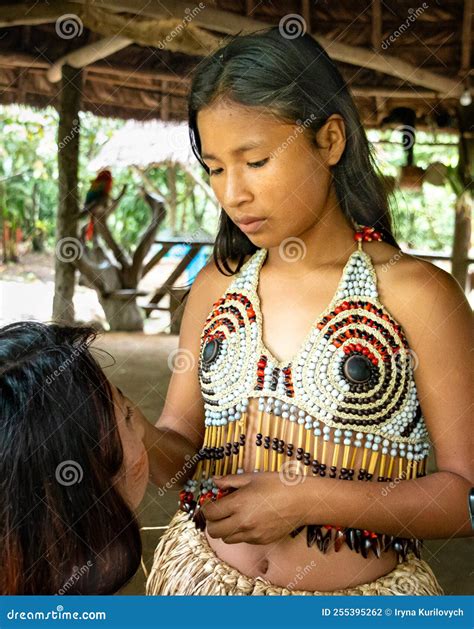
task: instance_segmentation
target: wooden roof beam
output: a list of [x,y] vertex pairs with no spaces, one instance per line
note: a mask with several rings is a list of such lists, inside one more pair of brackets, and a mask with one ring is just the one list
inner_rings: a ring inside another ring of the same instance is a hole
[[[162,0],[158,3],[151,3],[147,0],[101,0],[100,7],[115,12],[127,12],[149,17],[187,19],[191,14],[194,24],[210,30],[233,35],[239,31],[252,32],[269,26],[269,24],[246,16],[208,7],[201,9],[198,4],[180,0]],[[424,87],[454,98],[461,96],[463,89],[462,81],[427,71],[392,55],[379,54],[368,49],[341,43],[313,33],[312,35],[327,51],[330,56],[338,61],[378,71],[410,83]],[[84,5],[86,0],[78,0],[78,2],[61,3],[63,14],[65,5],[74,14],[74,6]],[[10,9],[9,19],[11,23],[13,8],[18,17],[19,5],[7,5]],[[59,5],[51,0],[49,8],[54,9]],[[2,17],[6,7],[0,7],[0,26]],[[33,7],[33,3],[24,3],[26,20],[26,7]],[[42,10],[47,8],[41,5]]]
[[[146,79],[163,80],[180,85],[187,89],[190,82],[190,77],[181,77],[174,74],[161,71],[143,70],[138,70],[130,66],[122,66],[116,67],[98,63],[93,65],[89,65],[87,69],[88,74],[117,76],[124,81],[128,80],[124,75],[128,73],[130,77],[137,79]],[[42,57],[35,57],[31,55],[20,53],[6,52],[0,50],[0,66],[21,67],[32,69],[48,69],[52,66]]]
[[464,0],[463,22],[462,27],[461,50],[461,64],[460,73],[463,78],[467,77],[471,66],[471,60],[470,62],[471,52],[472,24],[473,8],[473,4],[472,0]]
[[64,1],[51,0],[47,3],[29,2],[19,2],[0,6],[0,28],[12,27],[22,25],[38,25],[48,23],[53,23],[62,16],[69,13],[73,13],[79,9],[77,3]]
[[82,47],[71,52],[57,60],[50,68],[47,73],[47,79],[54,83],[60,81],[62,74],[62,67],[66,64],[76,68],[82,68],[100,59],[105,58],[126,47],[133,43],[129,38],[118,36],[107,37]]
[[382,15],[381,0],[372,0],[371,28],[371,35],[372,47],[375,52],[380,52],[382,41]]
[[[420,68],[411,63],[402,60],[392,55],[382,55],[365,48],[345,44],[314,33],[312,35],[327,51],[332,58],[338,61],[382,72],[413,84],[422,86],[451,97],[460,97],[462,90],[462,82]],[[109,10],[129,12],[151,17],[162,17],[182,19],[189,15],[193,15],[193,23],[197,26],[232,35],[240,31],[251,32],[270,26],[269,24],[252,18],[221,10],[208,7],[201,10],[197,4],[181,0],[162,0],[158,3],[151,3],[147,0],[102,0],[100,6]],[[79,4],[84,4],[87,0],[78,0]]]

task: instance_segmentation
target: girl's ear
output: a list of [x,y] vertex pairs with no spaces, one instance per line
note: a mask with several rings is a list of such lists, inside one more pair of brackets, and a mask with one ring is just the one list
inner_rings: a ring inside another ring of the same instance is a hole
[[327,165],[332,166],[338,163],[344,151],[346,143],[345,128],[344,119],[338,114],[332,114],[318,131],[315,137],[317,145]]

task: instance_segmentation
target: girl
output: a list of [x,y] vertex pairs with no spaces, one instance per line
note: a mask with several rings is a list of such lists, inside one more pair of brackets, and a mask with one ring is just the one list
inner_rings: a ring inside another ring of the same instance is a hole
[[148,462],[142,439],[145,419],[118,390],[111,385],[88,349],[96,334],[89,328],[76,328],[30,322],[20,322],[1,328],[0,334],[0,594],[112,594],[131,578],[140,564],[141,546],[139,527],[133,512],[142,499],[148,480]]
[[[422,260],[401,253],[393,235],[386,195],[350,93],[331,59],[312,37],[287,38],[277,27],[237,38],[198,65],[189,96],[189,126],[193,150],[207,173],[222,210],[213,259],[201,272],[192,287],[182,324],[180,349],[191,368],[175,370],[159,426],[186,438],[199,449],[199,462],[181,491],[181,507],[158,546],[146,591],[153,594],[442,594],[436,578],[420,554],[422,539],[471,535],[466,501],[474,476],[468,443],[470,309],[462,291],[450,275]],[[427,475],[426,460],[431,447],[435,448],[438,472]]]

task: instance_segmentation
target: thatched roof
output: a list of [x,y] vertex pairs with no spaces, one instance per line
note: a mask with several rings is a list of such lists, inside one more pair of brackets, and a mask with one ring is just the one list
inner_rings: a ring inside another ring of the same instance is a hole
[[89,170],[96,171],[105,168],[125,168],[131,166],[135,166],[142,169],[165,163],[176,164],[187,170],[196,165],[196,159],[191,149],[188,127],[186,123],[166,122],[155,120],[144,123],[138,123],[132,120],[126,123],[122,128],[114,132],[113,136],[103,145],[98,154],[88,165]]
[[312,2],[308,0],[242,1],[220,0],[197,4],[175,0],[118,0],[61,2],[56,0],[13,3],[0,0],[0,102],[44,106],[57,103],[61,65],[66,62],[76,67],[83,66],[85,74],[82,108],[99,115],[140,119],[184,120],[186,116],[186,96],[190,75],[200,59],[225,41],[229,35],[247,32],[292,19],[322,43],[337,63],[356,96],[365,124],[374,127],[395,107],[405,106],[415,109],[421,124],[454,128],[461,94],[465,91],[471,72],[472,0],[412,4],[411,0],[384,3],[379,0],[349,0]]

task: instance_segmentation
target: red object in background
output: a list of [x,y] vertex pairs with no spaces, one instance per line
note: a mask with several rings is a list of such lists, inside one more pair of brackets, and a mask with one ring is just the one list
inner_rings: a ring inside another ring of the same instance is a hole
[[86,240],[91,240],[94,233],[94,213],[99,207],[103,207],[107,205],[108,198],[113,184],[113,180],[111,172],[108,170],[103,170],[98,173],[97,177],[93,180],[89,189],[86,195],[84,210],[90,213],[90,220],[85,233]]

